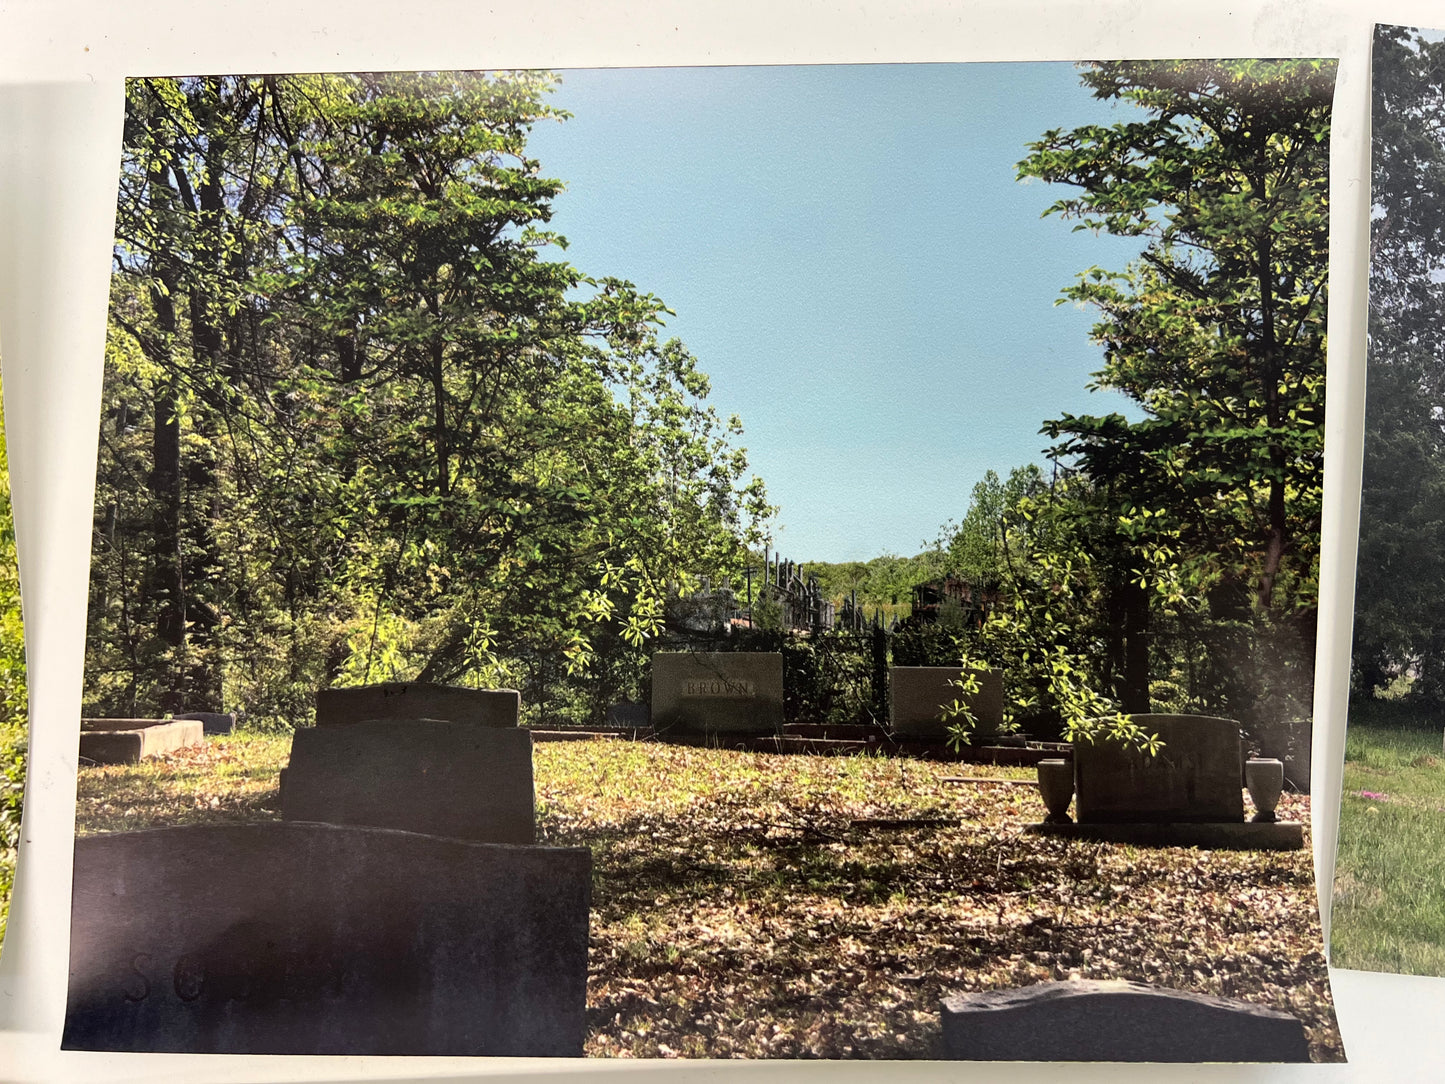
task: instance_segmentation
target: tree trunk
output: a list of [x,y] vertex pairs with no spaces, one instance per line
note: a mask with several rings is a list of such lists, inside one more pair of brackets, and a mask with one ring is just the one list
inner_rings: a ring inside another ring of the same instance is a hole
[[1150,599],[1148,588],[1140,585],[1134,575],[1129,575],[1124,586],[1124,668],[1121,707],[1126,714],[1142,714],[1151,711],[1149,643]]
[[439,496],[445,498],[449,496],[449,456],[445,412],[446,399],[444,379],[444,343],[439,336],[434,338],[431,347],[431,372],[434,400],[435,441],[438,478],[437,491]]

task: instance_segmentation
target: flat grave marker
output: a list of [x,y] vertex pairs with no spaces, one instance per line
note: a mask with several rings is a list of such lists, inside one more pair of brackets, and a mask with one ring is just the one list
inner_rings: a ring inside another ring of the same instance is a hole
[[183,748],[204,744],[204,725],[197,720],[125,719],[82,719],[78,750],[80,759],[96,764],[133,764],[144,758],[176,751]]

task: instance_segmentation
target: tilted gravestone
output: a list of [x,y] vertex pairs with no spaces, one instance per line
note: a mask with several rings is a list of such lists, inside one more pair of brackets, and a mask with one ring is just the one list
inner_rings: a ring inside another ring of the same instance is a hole
[[173,752],[186,747],[204,744],[204,728],[201,722],[192,720],[126,719],[82,719],[79,745],[79,759],[96,764],[131,764],[147,757]]
[[521,695],[515,690],[476,689],[414,682],[323,689],[317,692],[315,725],[319,728],[371,720],[392,720],[437,719],[488,727],[514,727],[518,725]]
[[1239,723],[1228,719],[1187,715],[1143,714],[1132,717],[1145,732],[1162,738],[1163,746],[1153,755],[1107,737],[1073,743],[1077,816],[1080,823],[1141,822],[1243,822],[1244,814],[1242,791],[1243,766]]
[[770,734],[779,732],[783,724],[783,670],[781,653],[745,652],[678,652],[653,655],[651,718],[655,729],[701,734]]
[[388,828],[494,843],[531,844],[534,840],[534,792],[531,733],[521,728],[495,729],[459,722],[424,719],[405,721],[365,721],[348,725],[297,729],[280,797],[283,819]]
[[1126,981],[1063,981],[1023,988],[954,995],[942,1003],[942,1033],[944,1056],[951,1059],[1005,1061],[1218,1062],[1309,1062],[1308,1044],[1301,1022],[1293,1015],[1237,1000],[1153,987]]
[[175,828],[84,837],[76,841],[69,991],[62,1047],[69,1049],[157,1052],[344,1055],[581,1056],[584,1038],[591,859],[588,850],[498,846],[376,829],[275,823]]
[[945,741],[955,720],[945,714],[954,702],[963,702],[974,714],[977,720],[971,736],[981,738],[997,734],[1003,722],[1003,692],[1001,671],[985,668],[972,669],[971,674],[978,683],[978,691],[968,695],[955,683],[965,679],[965,671],[959,667],[893,667],[889,669],[890,727],[895,735]]
[[229,734],[234,732],[238,717],[233,713],[194,712],[174,715],[172,719],[181,720],[201,720],[205,734]]

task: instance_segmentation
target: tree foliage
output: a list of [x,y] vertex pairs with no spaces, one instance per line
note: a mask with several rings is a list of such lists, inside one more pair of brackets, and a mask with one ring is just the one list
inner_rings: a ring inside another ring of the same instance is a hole
[[1092,334],[1105,350],[1095,386],[1119,390],[1133,400],[1144,417],[1064,415],[1044,425],[1057,461],[1088,479],[1087,495],[1074,503],[1080,526],[1091,524],[1088,550],[1116,575],[1102,586],[1101,604],[1116,609],[1124,635],[1110,653],[1126,710],[1145,710],[1163,662],[1161,617],[1205,650],[1226,686],[1229,670],[1253,657],[1269,656],[1265,685],[1296,687],[1283,706],[1265,686],[1244,682],[1222,697],[1244,715],[1306,712],[1316,609],[1323,436],[1328,154],[1333,65],[1328,61],[1248,61],[1229,62],[1122,62],[1091,65],[1081,77],[1097,98],[1133,105],[1132,120],[1045,133],[1019,167],[1019,176],[1077,188],[1046,211],[1075,221],[1075,228],[1141,238],[1142,256],[1123,270],[1087,269],[1060,299],[1093,306],[1100,315]]
[[563,186],[525,153],[532,125],[566,119],[545,101],[553,79],[542,73],[378,75],[134,80],[129,86],[99,477],[87,686],[90,709],[126,714],[237,706],[278,724],[301,721],[317,686],[397,678],[508,683],[573,713],[601,710],[561,688],[582,671],[612,666],[598,651],[636,652],[658,627],[667,584],[695,575],[737,572],[771,510],[736,441],[741,426],[707,406],[708,381],[682,343],[662,338],[664,303],[623,280],[589,277],[558,257],[566,241],[546,227]]
[[1445,447],[1441,424],[1445,395],[1445,370],[1441,366],[1445,294],[1445,129],[1445,44],[1410,28],[1381,26],[1376,29],[1373,60],[1372,203],[1366,431],[1354,630],[1354,686],[1365,696],[1408,671],[1416,674],[1414,693],[1433,702],[1445,701],[1445,629],[1438,619],[1436,602],[1445,588]]

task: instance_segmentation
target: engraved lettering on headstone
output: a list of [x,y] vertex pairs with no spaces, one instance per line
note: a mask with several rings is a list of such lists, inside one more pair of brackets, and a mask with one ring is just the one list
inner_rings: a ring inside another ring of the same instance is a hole
[[743,679],[735,680],[724,678],[688,679],[683,682],[682,695],[690,697],[731,697],[750,698],[756,696],[756,682]]
[[195,955],[184,954],[178,958],[173,970],[173,987],[177,997],[187,1002],[196,1000],[201,994],[205,978],[205,962]]
[[130,992],[137,986],[130,977],[126,980],[128,988],[123,995],[126,1001],[135,1002],[143,1001],[148,997],[151,987],[150,977],[141,969],[149,967],[151,960],[150,954],[140,953],[133,958],[131,965],[132,976],[140,980],[139,993]]

